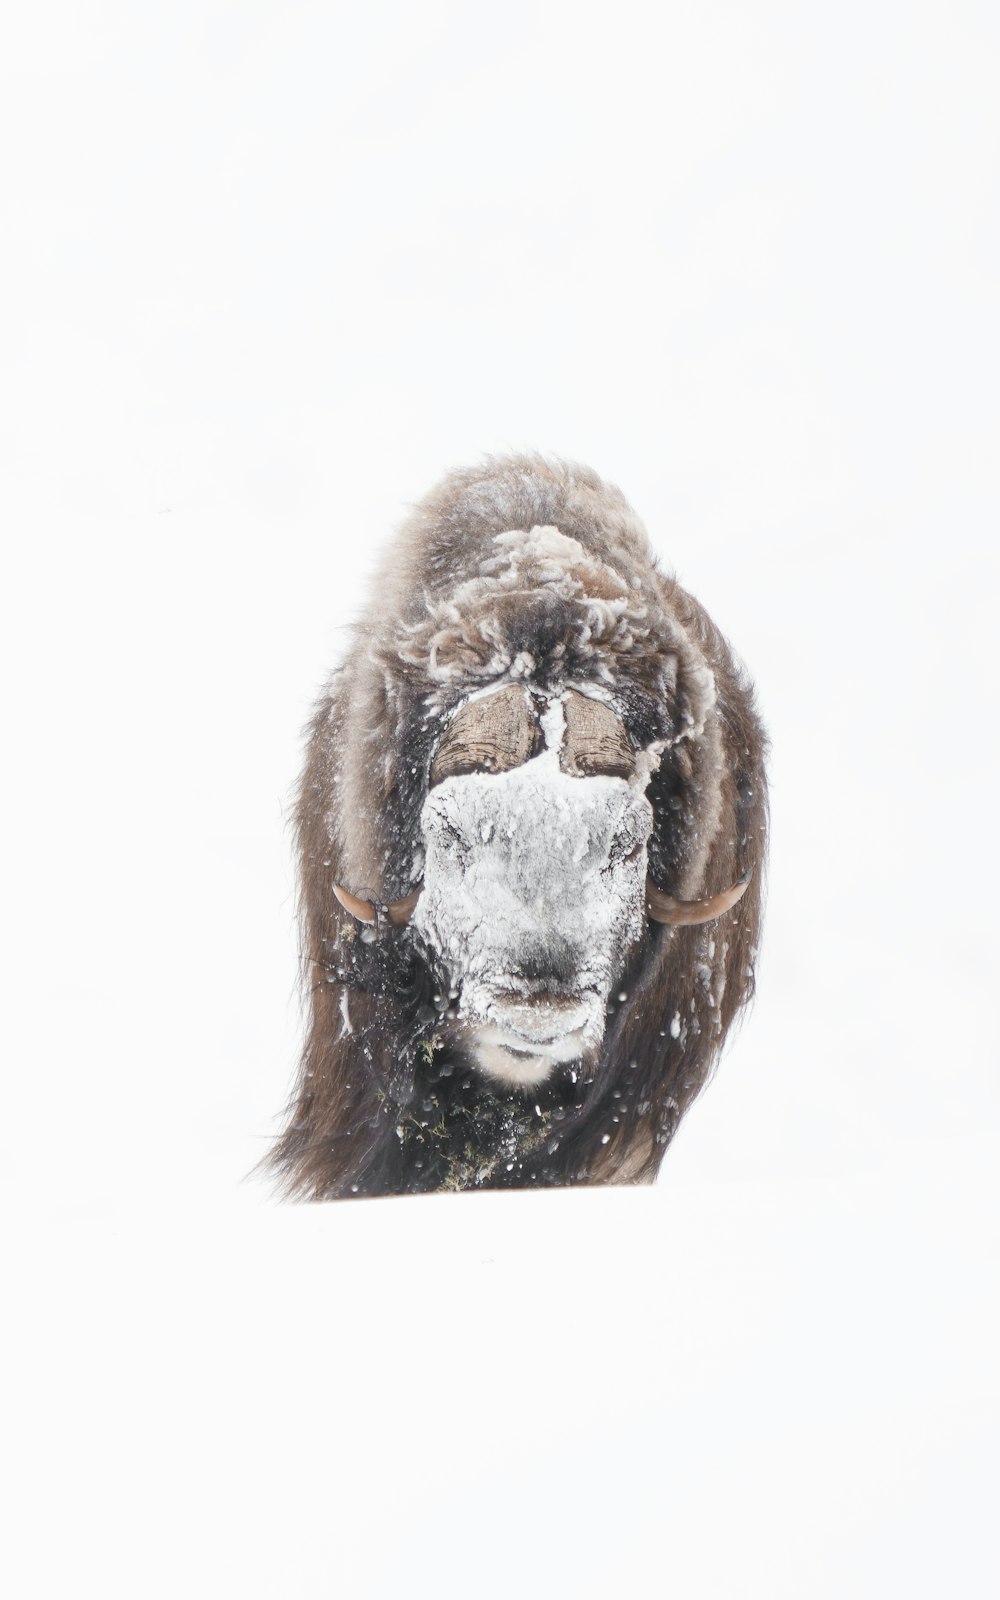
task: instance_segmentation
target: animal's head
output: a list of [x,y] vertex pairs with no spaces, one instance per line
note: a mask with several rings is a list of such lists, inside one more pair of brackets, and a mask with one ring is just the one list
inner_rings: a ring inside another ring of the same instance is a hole
[[294,1119],[275,1156],[294,1186],[316,1195],[509,1182],[601,1181],[652,1176],[680,1114],[706,1077],[736,1008],[749,992],[758,921],[766,816],[761,734],[749,688],[703,610],[655,565],[643,529],[621,496],[586,469],[516,457],[452,476],[418,508],[381,566],[371,606],[314,722],[299,809],[306,951],[313,977],[313,1016]]
[[421,821],[424,850],[424,887],[413,916],[415,925],[445,972],[456,1004],[447,1034],[468,1044],[477,1069],[500,1081],[536,1086],[560,1063],[592,1060],[603,1039],[608,999],[643,931],[646,848],[654,818],[627,744],[624,724],[609,705],[576,688],[545,694],[517,685],[502,684],[463,704],[438,746]]

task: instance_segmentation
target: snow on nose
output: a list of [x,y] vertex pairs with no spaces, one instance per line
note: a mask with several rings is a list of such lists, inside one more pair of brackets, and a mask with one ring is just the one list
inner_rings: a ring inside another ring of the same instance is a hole
[[520,767],[501,774],[474,774],[445,779],[430,792],[422,816],[425,850],[424,888],[413,923],[448,964],[466,1003],[484,1007],[489,997],[519,994],[527,1004],[541,987],[574,995],[586,990],[608,992],[616,959],[641,930],[647,842],[653,814],[644,796],[620,777],[573,777],[560,772],[557,750],[551,748]]

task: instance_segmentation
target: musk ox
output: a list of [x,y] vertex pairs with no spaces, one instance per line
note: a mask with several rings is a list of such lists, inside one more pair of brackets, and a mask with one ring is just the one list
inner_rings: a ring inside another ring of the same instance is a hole
[[736,1015],[752,994],[767,836],[765,741],[747,676],[701,605],[658,567],[642,525],[620,492],[585,466],[518,455],[452,473],[416,508],[381,561],[370,602],[312,720],[297,807],[302,929],[311,1014],[289,1124],[267,1160],[290,1194],[313,1199],[423,1191],[652,1181],[681,1118],[706,1081]]

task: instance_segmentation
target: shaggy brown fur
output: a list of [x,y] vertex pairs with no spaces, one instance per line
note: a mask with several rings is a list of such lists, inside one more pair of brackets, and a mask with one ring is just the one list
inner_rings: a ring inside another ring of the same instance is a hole
[[[644,529],[620,492],[585,467],[519,455],[453,473],[418,506],[386,554],[351,649],[321,700],[311,725],[296,815],[310,1020],[290,1122],[268,1160],[289,1193],[314,1199],[432,1189],[652,1181],[682,1116],[707,1081],[734,1018],[752,994],[767,844],[766,743],[747,676],[701,605],[656,565]],[[582,1076],[558,1070],[541,1093],[491,1085],[436,1035],[441,1003],[435,959],[410,928],[369,935],[340,908],[333,884],[382,901],[401,898],[420,880],[420,815],[443,722],[471,689],[506,678],[553,690],[568,681],[592,680],[609,690],[637,751],[659,738],[667,746],[646,790],[656,817],[648,854],[651,879],[683,900],[720,892],[751,870],[750,888],[736,906],[711,925],[672,928],[650,923],[609,1013],[600,1060]],[[552,525],[583,546],[584,556],[556,582],[542,559],[525,555],[517,567],[493,559],[497,534]]]

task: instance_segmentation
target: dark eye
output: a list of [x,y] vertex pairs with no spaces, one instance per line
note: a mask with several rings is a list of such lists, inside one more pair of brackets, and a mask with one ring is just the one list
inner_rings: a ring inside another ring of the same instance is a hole
[[446,852],[460,863],[467,862],[469,855],[469,843],[465,836],[450,822],[446,821],[441,829],[439,836],[440,841]]
[[629,831],[614,839],[609,853],[608,868],[630,864],[638,860],[643,849],[643,839],[636,840]]

